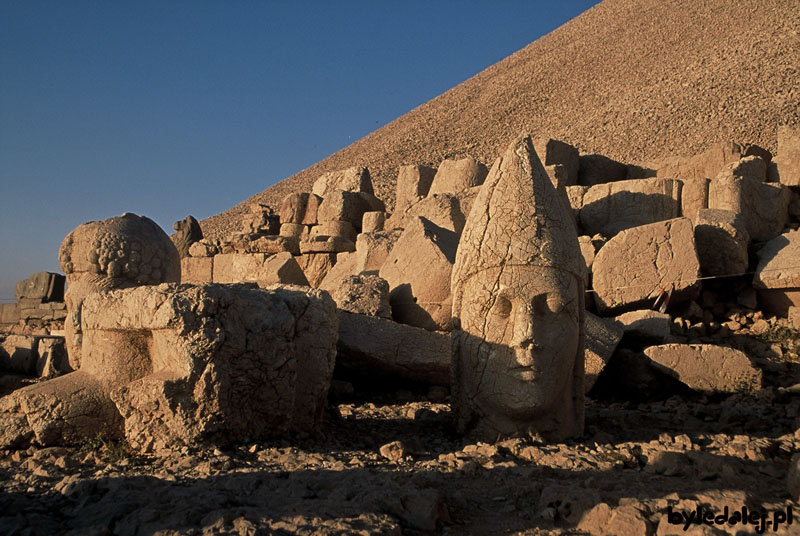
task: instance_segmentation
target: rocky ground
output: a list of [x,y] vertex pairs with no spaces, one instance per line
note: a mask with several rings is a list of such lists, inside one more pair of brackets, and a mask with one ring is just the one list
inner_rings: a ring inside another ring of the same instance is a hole
[[[382,534],[673,534],[753,534],[754,525],[692,526],[690,532],[668,522],[667,511],[695,511],[699,505],[719,514],[724,510],[786,511],[789,506],[800,516],[800,504],[790,500],[786,485],[790,456],[800,449],[800,365],[794,332],[777,321],[762,334],[754,334],[745,316],[737,336],[774,351],[771,358],[757,361],[764,372],[764,388],[753,395],[702,395],[683,390],[646,396],[601,388],[603,399],[588,399],[584,440],[547,445],[532,437],[509,439],[490,444],[470,442],[453,434],[445,389],[395,390],[381,396],[356,386],[357,395],[347,394],[346,384],[337,381],[323,431],[319,435],[281,442],[241,445],[229,450],[164,452],[151,456],[134,455],[122,444],[90,439],[80,448],[53,448],[8,452],[0,457],[0,531],[4,534]],[[799,520],[778,533],[800,534]]]

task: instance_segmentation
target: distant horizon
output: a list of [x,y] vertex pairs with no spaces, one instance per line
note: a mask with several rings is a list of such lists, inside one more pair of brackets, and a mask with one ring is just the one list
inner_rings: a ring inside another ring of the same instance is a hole
[[41,270],[61,273],[56,256],[63,237],[81,223],[131,212],[151,217],[170,235],[173,222],[191,214],[199,220],[218,214],[347,146],[533,42],[598,3],[594,0],[576,0],[558,3],[513,1],[490,5],[480,2],[329,3],[191,2],[97,3],[41,1],[2,4],[0,13],[0,189],[5,205],[0,214],[0,302],[14,301],[14,284]]

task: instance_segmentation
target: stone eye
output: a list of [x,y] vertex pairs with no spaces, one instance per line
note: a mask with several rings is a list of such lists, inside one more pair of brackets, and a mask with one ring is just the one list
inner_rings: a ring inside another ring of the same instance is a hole
[[502,296],[498,296],[495,302],[494,309],[496,315],[506,318],[510,316],[512,309],[512,303],[506,297]]
[[546,301],[548,310],[556,314],[560,313],[564,309],[566,305],[560,295],[556,294],[548,294]]

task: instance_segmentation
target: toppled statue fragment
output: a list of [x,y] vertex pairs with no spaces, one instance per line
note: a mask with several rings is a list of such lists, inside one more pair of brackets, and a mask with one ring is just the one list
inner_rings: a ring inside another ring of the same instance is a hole
[[189,256],[189,250],[192,244],[201,240],[205,237],[198,222],[193,216],[190,215],[182,220],[174,222],[173,229],[177,232],[172,239],[181,258]]
[[60,266],[65,273],[68,287],[64,297],[67,309],[67,318],[65,322],[65,336],[70,366],[77,371],[81,364],[81,310],[83,300],[90,292],[180,281],[180,257],[172,241],[158,225],[147,217],[126,213],[121,216],[82,224],[67,235],[60,246],[59,257]]
[[584,368],[583,287],[585,266],[571,212],[553,186],[536,154],[529,136],[517,138],[493,166],[468,218],[458,249],[452,275],[453,316],[460,319],[460,330],[454,334],[452,378],[453,406],[458,430],[494,440],[499,435],[535,433],[550,441],[582,435],[584,418]]

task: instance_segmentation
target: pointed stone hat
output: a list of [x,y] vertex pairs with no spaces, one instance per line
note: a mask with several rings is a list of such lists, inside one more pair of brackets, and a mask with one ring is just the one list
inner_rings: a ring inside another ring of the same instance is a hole
[[451,279],[453,298],[452,316],[460,317],[464,284],[472,277],[482,272],[506,266],[517,265],[554,268],[571,273],[583,284],[585,265],[577,239],[576,227],[566,197],[553,186],[535,150],[530,135],[523,135],[513,141],[502,156],[496,160],[473,205],[460,240]]

